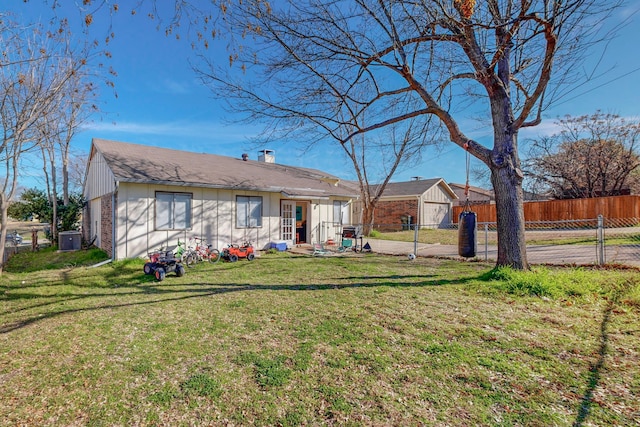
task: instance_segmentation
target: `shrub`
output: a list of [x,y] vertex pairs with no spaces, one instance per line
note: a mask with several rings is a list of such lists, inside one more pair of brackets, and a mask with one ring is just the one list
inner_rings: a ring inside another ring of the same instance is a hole
[[552,270],[542,267],[538,267],[528,271],[515,270],[507,267],[499,267],[489,272],[483,279],[493,282],[495,288],[507,293],[522,296],[533,296],[555,298],[578,296],[585,296],[595,294],[606,294],[606,290],[602,289],[594,272],[583,269],[559,270]]

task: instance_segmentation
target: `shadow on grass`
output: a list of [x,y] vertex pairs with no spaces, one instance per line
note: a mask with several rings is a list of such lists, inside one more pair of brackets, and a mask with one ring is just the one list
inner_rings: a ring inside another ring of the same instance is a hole
[[[81,312],[123,308],[206,297],[234,292],[269,291],[309,291],[313,292],[354,288],[405,287],[425,287],[464,284],[477,279],[481,276],[468,277],[457,279],[444,279],[431,275],[403,275],[391,274],[379,276],[349,276],[337,278],[338,281],[343,280],[350,283],[322,283],[300,284],[256,284],[244,283],[216,285],[196,283],[171,283],[170,277],[159,283],[151,276],[139,276],[138,280],[128,280],[128,284],[118,283],[111,285],[108,289],[121,288],[130,290],[123,292],[102,292],[89,294],[68,292],[62,294],[36,295],[25,292],[4,294],[0,300],[36,300],[40,303],[3,312],[6,314],[13,314],[40,309],[38,313],[29,315],[24,319],[0,325],[0,335],[58,316]],[[103,302],[105,298],[140,297],[147,297],[151,295],[163,296],[152,300],[138,301],[73,308],[69,307],[45,312],[41,309],[49,306],[65,305],[71,302],[96,298]],[[63,281],[75,287],[92,287],[92,284],[76,284],[66,272],[62,273]],[[121,280],[122,276],[117,269],[108,275]],[[94,284],[93,287],[104,288],[106,286]],[[409,281],[413,278],[419,281]]]
[[617,297],[609,301],[604,311],[604,315],[600,327],[600,346],[598,352],[598,360],[591,366],[587,380],[587,388],[582,398],[576,419],[573,425],[575,427],[582,427],[587,419],[591,410],[593,403],[593,394],[600,381],[600,374],[604,366],[608,351],[608,335],[607,330],[613,310],[619,299]]
[[595,389],[599,386],[601,372],[605,366],[605,360],[608,355],[609,349],[609,338],[608,329],[614,309],[637,284],[637,279],[635,280],[628,280],[620,284],[610,298],[604,311],[603,318],[600,325],[600,346],[598,352],[598,360],[591,366],[587,380],[587,386],[580,405],[576,419],[573,425],[575,427],[582,427],[585,423],[591,411],[593,403],[593,396]]

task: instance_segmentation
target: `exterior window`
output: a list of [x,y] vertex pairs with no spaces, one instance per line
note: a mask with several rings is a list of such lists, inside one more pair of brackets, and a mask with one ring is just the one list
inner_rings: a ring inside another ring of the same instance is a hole
[[336,224],[350,224],[350,217],[349,206],[346,201],[333,201],[333,222]]
[[236,224],[237,228],[254,228],[262,226],[262,207],[263,201],[261,196],[236,196]]
[[192,193],[180,193],[156,192],[156,229],[161,230],[182,230],[191,228],[192,202]]

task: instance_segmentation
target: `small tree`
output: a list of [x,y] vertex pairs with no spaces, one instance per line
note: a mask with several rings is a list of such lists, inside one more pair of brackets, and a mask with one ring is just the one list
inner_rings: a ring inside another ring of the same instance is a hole
[[24,191],[20,196],[19,200],[11,203],[8,209],[8,215],[17,220],[28,220],[36,217],[41,221],[50,222],[51,218],[51,205],[48,197],[45,191],[37,188],[32,188]]
[[640,166],[640,156],[638,152],[640,141],[640,122],[627,120],[617,115],[598,112],[594,114],[575,117],[568,116],[556,122],[561,130],[553,136],[537,139],[531,143],[529,155],[525,163],[530,185],[536,188],[536,192],[546,192],[557,199],[587,198],[622,194],[623,190],[629,189],[632,185],[633,172]]
[[36,217],[42,222],[47,222],[51,224],[51,237],[55,236],[54,229],[58,231],[73,230],[78,228],[83,208],[85,204],[85,200],[82,194],[77,192],[73,192],[69,194],[69,199],[65,205],[63,197],[57,197],[56,210],[57,214],[55,222],[53,217],[54,208],[49,196],[45,191],[35,188],[31,188],[22,193],[19,200],[12,203],[8,210],[8,215],[16,219],[25,220]]
[[80,222],[82,212],[85,204],[85,200],[82,194],[78,193],[70,193],[66,202],[66,205],[63,198],[58,200],[58,218],[57,227],[58,231],[77,230],[80,226],[79,222]]

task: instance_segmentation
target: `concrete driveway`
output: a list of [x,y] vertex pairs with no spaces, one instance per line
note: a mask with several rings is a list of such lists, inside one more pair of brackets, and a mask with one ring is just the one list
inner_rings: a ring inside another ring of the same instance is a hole
[[[528,261],[532,264],[576,264],[580,265],[597,264],[597,258],[596,245],[527,245],[527,252]],[[640,267],[640,247],[636,245],[621,245],[617,246],[605,246],[605,262],[610,263],[617,263]],[[373,252],[394,255],[407,255],[414,252],[414,242],[406,242],[372,239],[366,239],[371,246]],[[460,259],[457,245],[425,244],[417,243],[417,256]],[[493,246],[478,245],[476,254],[478,259],[489,261],[495,261],[497,257],[497,248]]]

